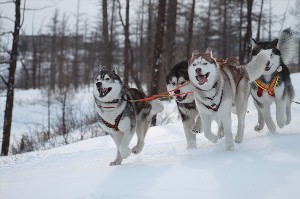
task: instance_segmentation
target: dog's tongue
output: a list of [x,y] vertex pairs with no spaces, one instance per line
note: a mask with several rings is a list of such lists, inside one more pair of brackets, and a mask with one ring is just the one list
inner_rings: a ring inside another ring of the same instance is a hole
[[101,92],[104,93],[105,93],[109,90],[106,88],[101,88]]
[[197,75],[198,84],[200,85],[202,85],[209,80],[207,79],[206,75],[200,75],[198,77]]

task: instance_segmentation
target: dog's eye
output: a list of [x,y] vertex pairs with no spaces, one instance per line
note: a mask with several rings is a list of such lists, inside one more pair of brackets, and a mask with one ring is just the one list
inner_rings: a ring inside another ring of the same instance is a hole
[[108,81],[111,79],[109,78],[104,79],[107,81]]
[[198,64],[194,63],[191,65],[195,66]]
[[184,81],[180,83],[182,84],[180,85],[184,85],[186,82],[186,81]]
[[271,59],[273,57],[273,53],[271,53],[270,55]]
[[170,82],[171,85],[175,86],[175,82]]
[[207,63],[205,62],[203,63],[201,64],[203,65],[207,65]]

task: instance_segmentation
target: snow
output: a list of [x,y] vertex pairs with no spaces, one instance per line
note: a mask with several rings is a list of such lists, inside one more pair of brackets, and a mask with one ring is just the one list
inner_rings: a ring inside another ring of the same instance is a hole
[[[295,199],[300,198],[300,191],[299,187],[300,181],[300,126],[299,122],[300,114],[300,105],[292,103],[292,123],[282,129],[278,128],[277,133],[271,134],[265,129],[259,133],[255,132],[253,128],[257,120],[257,112],[254,107],[252,99],[250,99],[246,121],[245,138],[243,144],[235,144],[235,150],[231,152],[225,150],[224,138],[216,144],[211,143],[201,134],[197,136],[197,143],[198,149],[185,150],[185,141],[182,124],[172,117],[173,122],[150,128],[147,134],[144,150],[138,155],[132,155],[119,166],[107,166],[115,157],[116,150],[112,139],[108,136],[103,136],[74,143],[50,150],[40,151],[5,157],[0,157],[0,198],[7,199],[17,199],[21,198],[40,199],[104,199],[179,198],[240,199],[280,199],[284,198]],[[295,101],[300,101],[300,73],[292,74],[292,78],[296,94]],[[233,129],[236,130],[237,124],[237,117],[233,115]],[[174,108],[175,104],[165,102],[169,109]],[[135,136],[130,146],[132,147],[137,142]],[[275,106],[272,106],[272,115],[275,116]],[[215,133],[217,126],[212,126]]]

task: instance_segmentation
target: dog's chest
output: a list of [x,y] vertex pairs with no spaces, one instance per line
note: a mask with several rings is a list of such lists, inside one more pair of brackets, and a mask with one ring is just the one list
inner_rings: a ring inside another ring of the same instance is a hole
[[280,99],[283,97],[284,91],[284,83],[279,86],[274,87],[274,96],[271,96],[267,91],[260,89],[258,89],[258,87],[253,88],[252,86],[251,90],[251,95],[259,102],[263,104],[270,104],[275,101],[275,98]]

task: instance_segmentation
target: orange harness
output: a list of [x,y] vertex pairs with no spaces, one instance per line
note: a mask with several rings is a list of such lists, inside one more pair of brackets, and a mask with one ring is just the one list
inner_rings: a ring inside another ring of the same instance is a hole
[[261,97],[263,95],[263,91],[267,92],[270,96],[275,96],[274,89],[274,88],[277,84],[279,79],[279,76],[278,73],[272,81],[271,84],[267,85],[264,83],[258,80],[256,80],[254,81],[258,88],[257,95],[259,97]]

